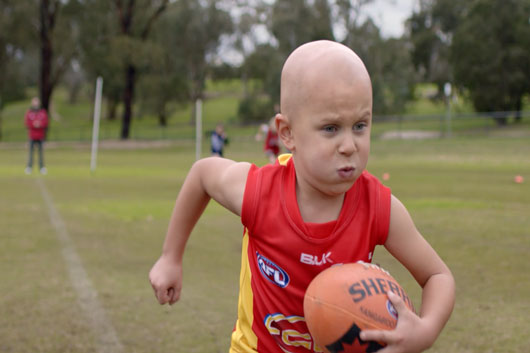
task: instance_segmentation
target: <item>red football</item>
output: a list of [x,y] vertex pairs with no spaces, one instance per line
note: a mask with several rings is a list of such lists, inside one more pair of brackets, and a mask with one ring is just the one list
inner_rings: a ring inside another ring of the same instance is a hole
[[379,342],[365,342],[360,339],[359,334],[363,329],[379,329],[390,330],[394,329],[397,323],[397,313],[388,298],[386,292],[391,291],[401,297],[410,310],[414,311],[412,302],[398,282],[387,272],[376,265],[359,262],[332,266],[322,272],[313,279],[306,291],[304,301],[304,315],[311,335],[316,344],[325,352],[335,353],[342,352],[350,353],[375,352],[385,345]]

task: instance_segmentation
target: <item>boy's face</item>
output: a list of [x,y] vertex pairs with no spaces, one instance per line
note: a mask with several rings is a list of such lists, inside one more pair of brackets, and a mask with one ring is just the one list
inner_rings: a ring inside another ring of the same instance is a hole
[[372,106],[371,87],[358,82],[352,85],[347,85],[340,83],[327,82],[308,100],[307,104],[299,109],[299,115],[294,120],[292,126],[295,160],[299,182],[316,189],[330,196],[346,192],[360,175],[367,165],[370,149],[370,136],[372,117]]
[[[366,167],[370,150],[370,134],[372,118],[372,97],[371,82],[362,62],[353,59],[339,51],[335,59],[332,52],[323,53],[328,57],[321,56],[315,65],[302,73],[303,77],[291,88],[288,81],[283,87],[289,88],[297,94],[286,95],[286,113],[279,126],[280,136],[288,136],[284,143],[292,151],[297,173],[297,185],[301,190],[314,191],[329,196],[341,195],[350,188]],[[282,132],[282,127],[289,127]]]

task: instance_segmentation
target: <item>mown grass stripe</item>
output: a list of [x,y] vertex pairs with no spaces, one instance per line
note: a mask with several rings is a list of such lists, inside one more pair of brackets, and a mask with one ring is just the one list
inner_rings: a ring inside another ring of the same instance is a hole
[[123,351],[123,347],[114,328],[111,323],[98,299],[97,291],[94,288],[87,274],[73,242],[67,230],[65,223],[55,207],[53,200],[41,178],[35,178],[47,208],[50,220],[56,231],[57,236],[62,246],[62,254],[67,266],[72,284],[77,293],[78,300],[82,310],[89,321],[93,330],[98,340],[96,347],[98,353],[118,353]]

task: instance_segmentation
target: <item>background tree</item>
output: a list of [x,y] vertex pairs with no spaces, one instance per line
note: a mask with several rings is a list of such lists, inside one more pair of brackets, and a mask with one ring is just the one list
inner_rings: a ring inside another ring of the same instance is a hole
[[355,32],[362,24],[360,21],[360,15],[364,6],[374,1],[372,0],[335,0],[333,5],[336,9],[337,16],[336,23],[341,26],[345,34],[345,37],[342,41],[345,45],[351,48],[353,44]]
[[75,16],[78,8],[76,1],[51,0],[41,0],[39,4],[38,17],[40,19],[38,29],[40,48],[40,80],[39,84],[41,103],[43,108],[48,110],[53,92],[61,77],[68,68],[72,59],[76,55],[77,47],[77,39],[79,34],[79,30],[76,24]]
[[253,89],[249,94],[244,96],[238,108],[238,116],[240,121],[246,124],[249,123],[266,122],[274,113],[274,105],[279,103],[280,83],[280,77],[283,60],[283,56],[279,53],[278,49],[269,44],[261,44],[256,47],[253,53],[248,56],[242,66],[242,70],[246,70],[248,78],[261,84],[254,84]]
[[122,120],[121,139],[128,139],[130,134],[130,128],[132,117],[135,88],[138,72],[138,60],[143,60],[137,55],[143,50],[142,46],[147,40],[153,25],[158,18],[165,10],[169,0],[163,0],[151,1],[145,0],[141,1],[129,0],[125,1],[119,0],[115,0],[114,5],[117,16],[121,38],[117,38],[119,46],[123,51],[121,58],[125,60],[123,101],[124,109]]
[[470,2],[469,0],[464,0],[456,2],[451,0],[423,0],[419,2],[420,4],[420,10],[413,13],[407,22],[407,26],[412,46],[411,54],[414,65],[423,81],[435,83],[438,88],[438,98],[443,97],[443,87],[445,83],[453,81],[452,72],[452,68],[450,64],[450,50],[452,43],[454,32],[462,21],[462,17],[466,12]]
[[357,28],[352,28],[347,35],[350,46],[361,58],[365,64],[372,80],[373,100],[373,108],[374,114],[386,114],[400,112],[404,111],[406,103],[413,98],[413,88],[417,80],[410,56],[408,42],[404,39],[383,39],[378,28],[371,19],[367,19],[362,25]]
[[268,26],[270,32],[274,35],[278,42],[278,48],[281,54],[285,57],[300,45],[309,41],[321,39],[325,39],[334,40],[333,30],[331,24],[331,10],[327,0],[315,0],[312,5],[306,0],[276,0],[272,5]]
[[[529,44],[530,30],[529,16],[530,12],[530,1],[508,0],[478,0],[473,2],[462,22],[455,32],[451,52],[451,59],[457,83],[467,88],[476,111],[492,112],[499,111],[521,111],[523,94],[530,92],[530,48]],[[500,124],[506,124],[506,117],[496,117],[496,121]],[[482,25],[487,22],[487,26]]]
[[265,0],[225,0],[216,2],[224,6],[222,8],[231,15],[233,26],[232,33],[223,35],[223,47],[230,47],[242,56],[242,66],[234,62],[217,64],[212,67],[216,74],[224,76],[232,74],[231,78],[239,78],[234,74],[238,73],[243,85],[243,92],[244,96],[249,96],[249,77],[244,61],[254,52],[256,48],[263,40],[258,33],[258,26],[265,26],[266,13],[269,6]]
[[306,0],[277,0],[268,8],[267,25],[269,32],[273,34],[277,43],[265,43],[257,47],[244,63],[243,68],[248,71],[249,76],[262,82],[262,92],[254,92],[253,96],[245,98],[240,109],[241,119],[245,121],[264,121],[275,113],[274,106],[280,102],[280,80],[283,63],[289,54],[298,46],[308,41],[325,39],[334,40],[331,9],[328,0],[317,0],[312,3]]
[[162,17],[153,30],[153,42],[151,46],[149,58],[149,67],[142,76],[139,82],[140,100],[142,112],[147,112],[154,113],[158,118],[159,126],[165,127],[168,124],[169,106],[172,101],[181,104],[188,101],[189,82],[186,78],[186,65],[185,56],[180,46],[172,45],[179,36],[172,29],[172,25],[173,19],[170,12],[166,16]]
[[332,17],[330,5],[328,0],[315,0],[313,5],[312,12],[311,36],[311,40],[320,40],[324,39],[331,40],[335,40],[332,25]]
[[224,10],[218,8],[215,1],[211,0],[205,1],[183,0],[179,0],[171,6],[169,17],[171,18],[170,31],[174,34],[173,39],[166,45],[173,46],[181,53],[186,63],[187,79],[189,82],[189,98],[192,103],[192,115],[190,121],[193,121],[195,116],[195,106],[194,102],[198,99],[202,99],[205,86],[205,82],[208,71],[209,60],[212,60],[220,44],[220,39],[222,35],[231,33],[233,29],[233,23],[229,13]]
[[85,73],[86,79],[90,84],[95,85],[96,77],[100,76],[104,79],[103,90],[103,94],[107,105],[106,114],[106,118],[110,120],[115,120],[117,116],[117,108],[119,103],[123,96],[124,84],[123,76],[124,68],[124,60],[122,60],[122,53],[118,46],[113,45],[116,39],[119,35],[119,31],[116,21],[116,17],[112,3],[106,0],[84,0],[82,9],[79,14],[79,21],[81,29],[80,44],[80,61],[82,69]]
[[2,138],[2,111],[5,104],[24,97],[24,86],[21,77],[19,56],[23,51],[25,39],[24,32],[15,30],[17,23],[21,23],[24,17],[22,11],[26,5],[24,2],[12,0],[0,1],[0,141]]

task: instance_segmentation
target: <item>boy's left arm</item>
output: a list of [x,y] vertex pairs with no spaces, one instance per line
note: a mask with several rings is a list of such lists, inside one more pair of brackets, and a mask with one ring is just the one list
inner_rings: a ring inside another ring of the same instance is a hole
[[448,320],[453,309],[455,297],[455,286],[453,277],[448,267],[418,231],[404,205],[392,195],[391,202],[390,228],[385,246],[390,253],[406,267],[423,289],[422,296],[422,302],[419,316],[408,309],[400,297],[389,292],[388,296],[398,312],[398,323],[396,329],[392,331],[382,331],[378,330],[364,331],[360,334],[362,339],[368,341],[372,340],[386,342],[387,346],[378,352],[383,353],[396,353],[401,352],[412,353],[421,352],[429,348],[433,344]]

